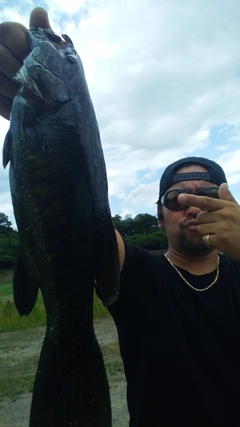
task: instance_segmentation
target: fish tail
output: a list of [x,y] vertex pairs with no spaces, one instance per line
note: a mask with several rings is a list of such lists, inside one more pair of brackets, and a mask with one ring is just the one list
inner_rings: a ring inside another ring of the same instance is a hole
[[109,387],[103,360],[102,352],[95,337],[89,349],[85,351],[82,345],[74,345],[69,352],[68,344],[59,346],[57,342],[54,349],[46,342],[44,342],[35,379],[32,402],[29,427],[66,427],[70,426],[87,427],[111,427],[111,409]]

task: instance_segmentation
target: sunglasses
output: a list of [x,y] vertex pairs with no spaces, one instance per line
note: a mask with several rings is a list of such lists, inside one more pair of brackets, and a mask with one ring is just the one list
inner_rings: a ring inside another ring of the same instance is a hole
[[184,189],[173,189],[168,191],[161,197],[160,201],[160,205],[165,207],[170,210],[175,211],[182,210],[188,207],[187,205],[184,205],[180,203],[179,204],[178,197],[180,194],[189,194],[203,196],[209,197],[217,199],[219,198],[218,193],[219,187],[205,187],[196,192],[192,192],[188,190]]

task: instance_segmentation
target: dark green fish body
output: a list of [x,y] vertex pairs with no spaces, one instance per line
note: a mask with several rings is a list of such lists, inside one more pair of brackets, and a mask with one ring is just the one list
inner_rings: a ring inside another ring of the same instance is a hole
[[43,296],[47,318],[47,327],[34,386],[30,422],[30,427],[64,427],[68,426],[101,427],[111,427],[111,410],[108,384],[101,352],[93,330],[93,292],[95,279],[105,304],[109,306],[117,297],[119,272],[117,242],[109,208],[106,172],[97,123],[84,75],[83,67],[71,41],[66,35],[63,40],[50,31],[32,27],[29,32],[32,50],[16,78],[23,84],[13,103],[10,127],[4,143],[3,158],[4,168],[10,160],[10,184],[14,211],[19,233],[19,245],[14,277],[14,296],[17,309],[21,315],[28,315],[34,306],[39,287]]

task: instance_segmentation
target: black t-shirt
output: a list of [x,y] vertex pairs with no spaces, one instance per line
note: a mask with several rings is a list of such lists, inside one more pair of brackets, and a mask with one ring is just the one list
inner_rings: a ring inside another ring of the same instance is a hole
[[[221,255],[219,279],[211,288],[203,292],[198,292],[190,288],[180,277],[163,255],[155,255],[131,245],[126,245],[126,255],[124,267],[122,272],[119,298],[109,309],[115,321],[118,330],[120,347],[128,385],[127,396],[131,427],[173,427],[177,426],[194,427],[240,427],[240,262]],[[214,279],[216,272],[200,276],[192,275],[182,270],[185,278],[195,287],[207,287]]]

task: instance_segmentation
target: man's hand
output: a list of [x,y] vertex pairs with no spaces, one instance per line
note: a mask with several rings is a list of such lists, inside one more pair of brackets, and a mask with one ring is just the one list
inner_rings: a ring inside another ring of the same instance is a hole
[[[203,212],[199,213],[197,217],[199,224],[199,233],[204,236],[210,235],[209,241],[210,245],[231,257],[240,260],[240,206],[236,201],[230,192],[226,183],[223,183],[219,189],[219,199],[209,198],[210,197],[197,196],[189,194],[179,195],[178,199],[180,203],[200,208]],[[206,239],[203,236],[203,241]]]
[[[13,77],[22,65],[24,58],[28,55],[30,50],[29,48],[27,36],[27,28],[18,23],[10,22],[5,22],[0,25],[0,115],[9,120],[13,100],[19,87],[18,83],[13,80]],[[47,13],[43,8],[35,8],[32,12],[30,18],[30,26],[38,26],[44,28],[49,28],[50,26]]]

